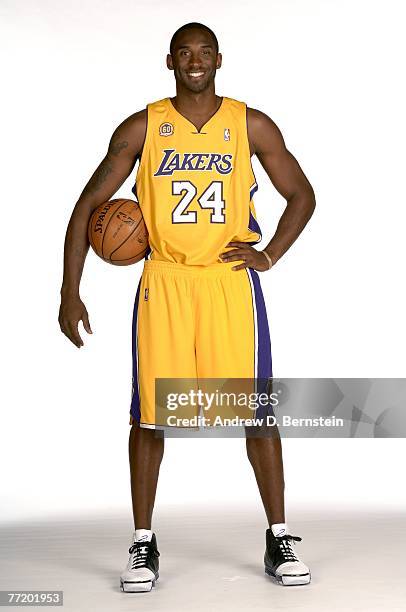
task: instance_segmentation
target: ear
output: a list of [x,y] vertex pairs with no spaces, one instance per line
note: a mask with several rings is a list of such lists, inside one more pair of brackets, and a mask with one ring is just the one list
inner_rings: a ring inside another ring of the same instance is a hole
[[218,69],[221,68],[222,62],[222,54],[220,53],[218,53],[217,56],[216,68]]
[[172,58],[171,54],[167,54],[166,62],[168,69],[172,70],[174,69],[173,64]]

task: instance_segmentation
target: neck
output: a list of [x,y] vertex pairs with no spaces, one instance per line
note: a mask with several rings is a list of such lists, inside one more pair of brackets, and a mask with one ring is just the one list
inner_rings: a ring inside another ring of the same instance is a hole
[[192,113],[205,115],[216,110],[220,102],[220,97],[216,95],[215,90],[214,83],[202,92],[192,92],[184,87],[180,84],[176,84],[176,96],[171,99],[176,109],[181,112],[183,111]]

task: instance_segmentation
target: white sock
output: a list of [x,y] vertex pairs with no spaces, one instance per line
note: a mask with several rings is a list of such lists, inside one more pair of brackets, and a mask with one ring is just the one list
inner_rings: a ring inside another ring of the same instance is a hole
[[134,542],[137,541],[151,541],[152,537],[152,530],[144,529],[136,529],[134,535]]
[[279,523],[277,524],[272,524],[271,528],[272,532],[275,537],[284,535],[288,533],[288,527],[287,523]]

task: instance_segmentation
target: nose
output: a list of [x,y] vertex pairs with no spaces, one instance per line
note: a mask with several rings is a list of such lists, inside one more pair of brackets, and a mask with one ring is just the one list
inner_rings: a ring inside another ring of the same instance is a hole
[[192,53],[189,60],[189,67],[194,69],[198,69],[201,68],[201,59],[198,53],[199,52],[192,52]]

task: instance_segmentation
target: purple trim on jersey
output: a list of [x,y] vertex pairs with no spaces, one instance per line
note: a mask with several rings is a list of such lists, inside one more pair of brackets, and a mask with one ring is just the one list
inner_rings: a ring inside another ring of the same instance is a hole
[[139,298],[141,281],[140,279],[137,290],[134,305],[132,329],[132,348],[133,370],[133,391],[131,403],[130,413],[134,420],[139,424],[141,415],[140,408],[140,401],[138,387],[137,348],[138,348],[137,335],[137,322]]
[[252,213],[250,210],[249,224],[248,227],[250,230],[259,234],[262,239],[262,233],[259,225]]
[[251,187],[250,192],[250,197],[249,199],[251,200],[254,194],[258,189],[258,185],[256,183]]
[[[260,238],[258,241],[254,242],[250,242],[249,244],[256,244],[256,242],[260,242],[262,238],[262,233],[260,227],[251,210],[250,209],[249,223],[248,227],[250,230],[259,234]],[[258,186],[256,182],[255,182],[253,186],[251,187],[250,192],[250,202],[254,194],[258,189]]]

